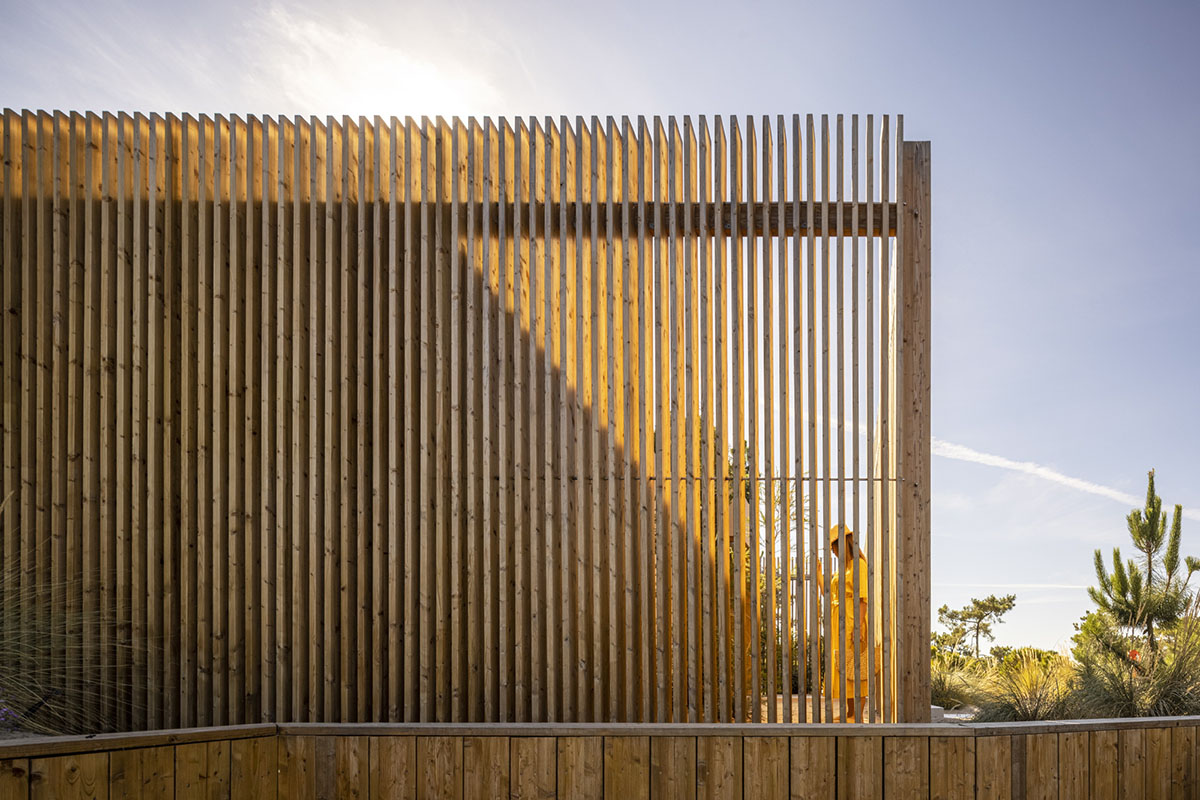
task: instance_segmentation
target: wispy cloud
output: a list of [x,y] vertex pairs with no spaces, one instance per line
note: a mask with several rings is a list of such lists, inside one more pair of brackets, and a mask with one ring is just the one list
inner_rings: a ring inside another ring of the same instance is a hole
[[1019,589],[1025,590],[1034,589],[1069,589],[1074,590],[1089,588],[1085,584],[1077,584],[1035,583],[982,583],[978,582],[966,583],[953,583],[935,582],[934,585],[940,588],[964,588]]
[[347,15],[303,13],[275,3],[254,17],[248,28],[256,68],[246,76],[253,94],[278,97],[280,104],[293,111],[313,113],[329,112],[359,114],[449,114],[488,111],[498,105],[500,93],[487,76],[452,60],[430,61],[396,46],[379,31]]
[[[1140,498],[1118,489],[1067,475],[1049,467],[1029,461],[1018,461],[994,454],[984,453],[965,446],[945,441],[934,437],[932,441],[932,454],[941,457],[1005,469],[1026,474],[1080,491],[1103,497],[1123,504],[1127,507],[1141,507],[1145,497]],[[1200,510],[1183,510],[1183,517],[1200,522]]]

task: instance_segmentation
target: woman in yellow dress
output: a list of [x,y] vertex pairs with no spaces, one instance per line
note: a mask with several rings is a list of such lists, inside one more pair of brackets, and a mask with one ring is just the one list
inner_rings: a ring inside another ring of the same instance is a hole
[[[870,681],[869,655],[874,651],[876,665],[875,674],[880,672],[880,653],[878,647],[871,647],[869,642],[868,567],[865,557],[855,543],[853,530],[841,525],[834,525],[830,531],[830,547],[832,555],[845,565],[845,586],[840,569],[833,569],[830,578],[831,629],[833,641],[829,645],[832,661],[832,672],[826,683],[826,689],[834,700],[841,699],[842,687],[846,687],[846,722],[861,722],[859,698],[865,705]],[[842,643],[845,647],[845,677],[842,673]],[[858,657],[857,682],[855,664],[856,638]],[[824,593],[824,580],[818,580],[818,587]],[[857,604],[857,621],[854,615]]]

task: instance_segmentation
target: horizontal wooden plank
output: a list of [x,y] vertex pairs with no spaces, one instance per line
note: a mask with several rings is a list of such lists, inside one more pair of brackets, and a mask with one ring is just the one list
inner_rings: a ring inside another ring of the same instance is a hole
[[253,724],[156,731],[98,734],[86,736],[33,737],[13,739],[0,742],[0,759],[5,759],[108,751],[212,741],[224,741],[277,735],[279,727],[273,724]]

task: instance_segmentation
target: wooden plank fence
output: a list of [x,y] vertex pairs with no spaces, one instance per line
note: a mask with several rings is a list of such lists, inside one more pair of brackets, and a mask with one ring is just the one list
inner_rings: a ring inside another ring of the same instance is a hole
[[[0,435],[0,637],[30,643],[15,665],[68,728],[115,730],[268,721],[830,721],[847,719],[846,688],[866,686],[859,710],[870,722],[928,718],[929,536],[929,144],[904,142],[900,117],[391,120],[4,112],[0,129],[0,389],[3,399]],[[852,608],[858,637],[834,629],[828,597],[833,577],[865,587],[866,609]],[[864,560],[832,560],[828,532],[836,524],[854,529]],[[540,744],[522,753],[536,784]]]
[[1092,798],[1184,799],[1200,797],[1197,739],[1200,717],[983,725],[855,725],[651,724],[315,725],[255,725],[132,734],[17,740],[0,744],[0,796],[8,800],[103,798],[400,798],[674,798],[865,800]]

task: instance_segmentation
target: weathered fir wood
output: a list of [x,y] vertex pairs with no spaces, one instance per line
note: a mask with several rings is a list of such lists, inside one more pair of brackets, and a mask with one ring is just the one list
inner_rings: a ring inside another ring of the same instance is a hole
[[977,738],[975,746],[975,772],[976,776],[975,795],[977,800],[1009,800],[1012,796],[1012,771],[1011,736],[989,736]]
[[884,764],[884,739],[878,736],[858,737],[843,737],[837,738],[837,776],[838,800],[865,800],[881,797],[885,783]]
[[1089,797],[1098,800],[1114,800],[1118,797],[1119,751],[1118,731],[1089,731]]
[[1181,727],[1171,729],[1171,795],[1175,797],[1194,798],[1200,796],[1200,776],[1197,772],[1197,762],[1198,754],[1196,748],[1197,727]]
[[106,800],[110,797],[109,776],[110,761],[107,753],[89,754],[33,759],[29,762],[29,800],[83,800],[87,798]]
[[[1187,744],[1194,736],[1196,718],[1009,724],[1002,735],[985,725],[788,726],[587,724],[319,725],[250,726],[31,740],[0,746],[0,785],[6,797],[501,797],[791,797],[796,798],[1113,797],[1118,776],[1127,771],[1131,797],[1189,797],[1196,787],[1185,779],[1197,756]],[[1118,740],[1161,743],[1161,756],[1146,747],[1118,763]],[[1092,751],[1110,759],[1113,769],[1093,768]],[[1097,735],[1110,744],[1094,751]]]
[[510,740],[510,793],[513,800],[551,800],[557,796],[557,756],[556,741],[554,737],[515,737]]
[[[928,562],[929,146],[850,129],[851,197],[843,196],[846,150],[841,119],[729,118],[434,120],[87,115],[5,111],[0,129],[0,286],[6,311],[0,330],[0,491],[15,494],[3,508],[0,556],[18,577],[3,597],[45,594],[19,611],[23,626],[47,633],[46,666],[59,675],[81,730],[272,721],[383,722],[728,722],[844,719],[847,689],[867,683],[863,714],[892,722],[925,714]],[[830,526],[865,526],[867,617],[854,620],[883,663],[831,623],[829,579],[863,580],[829,553]],[[866,475],[857,464],[859,424],[866,423]]]
[[[1075,733],[1063,733],[1058,735],[1059,757],[1059,800],[1068,800],[1072,798],[1087,798],[1089,794],[1089,736],[1085,731]],[[1170,731],[1166,731],[1169,737]]]
[[469,800],[480,800],[508,795],[510,790],[510,740],[505,737],[465,737],[462,741],[463,781],[463,797]]
[[599,800],[603,797],[604,751],[604,738],[597,736],[560,737],[557,742],[557,777],[558,797],[563,798],[577,798],[581,800]]
[[[649,796],[673,800],[694,797],[697,786],[697,739],[693,737],[655,737],[651,739],[642,739],[649,751]],[[630,776],[632,785],[626,790],[617,789],[609,795],[616,798],[642,792],[645,785],[642,781],[643,776],[633,769],[625,773]],[[606,742],[617,741],[608,738]],[[608,784],[606,768],[606,789]]]
[[697,737],[696,783],[697,797],[703,800],[735,800],[742,797],[743,777],[743,740],[739,737]]
[[1026,800],[1052,800],[1059,797],[1059,782],[1060,778],[1058,736],[1051,733],[1026,735],[1024,738],[1026,755],[1024,783]]
[[[415,773],[416,769],[415,736],[371,736],[369,742],[369,760],[370,764],[369,791],[372,800],[386,798],[413,800],[416,796],[416,786]],[[283,785],[281,780],[280,785],[281,794]]]
[[954,743],[939,739],[888,737],[883,740],[883,768],[886,779],[886,796],[896,798],[929,796],[932,788],[934,796],[941,796],[947,782],[955,777],[946,771],[947,766],[944,749]]
[[[109,800],[139,800],[143,798],[173,798],[175,794],[175,747],[161,746],[111,752],[109,759]],[[273,745],[273,737],[267,740]]]
[[977,776],[976,767],[975,739],[954,737],[934,737],[929,740],[929,786],[930,796],[939,800],[970,800],[975,796]]
[[662,772],[672,773],[674,752],[672,746],[676,740],[653,740],[661,752],[652,750],[652,739],[642,736],[621,736],[604,738],[603,786],[605,800],[616,800],[620,798],[630,798],[646,800],[651,796],[651,783],[653,779],[656,788],[666,789],[670,781],[663,782]]
[[897,307],[901,314],[897,352],[901,359],[897,396],[902,399],[897,422],[902,471],[906,475],[899,508],[903,522],[898,531],[897,554],[904,571],[902,613],[899,623],[897,695],[905,711],[902,718],[914,722],[927,721],[929,712],[928,693],[930,620],[930,416],[931,379],[930,340],[931,306],[930,262],[931,248],[930,150],[928,142],[902,142],[902,118],[898,125],[902,148],[901,171],[898,177],[900,203]]
[[790,783],[791,797],[797,800],[835,800],[837,783],[836,738],[828,736],[821,737],[792,737],[790,741]]

